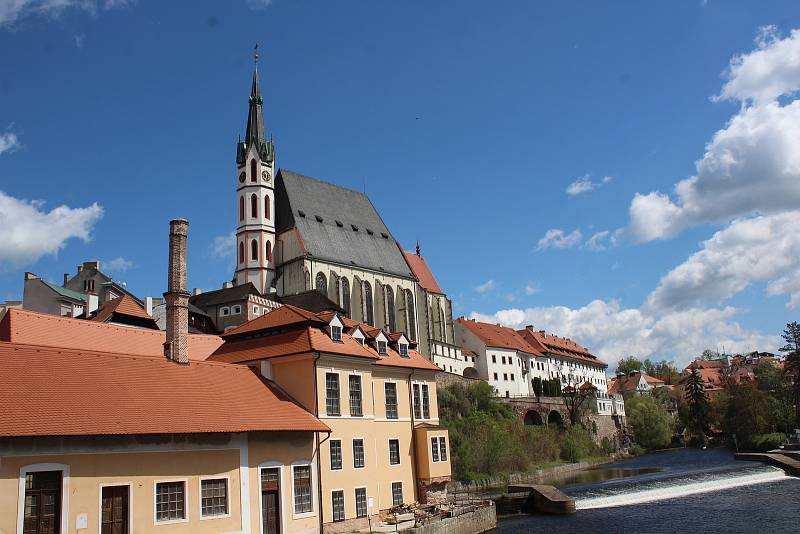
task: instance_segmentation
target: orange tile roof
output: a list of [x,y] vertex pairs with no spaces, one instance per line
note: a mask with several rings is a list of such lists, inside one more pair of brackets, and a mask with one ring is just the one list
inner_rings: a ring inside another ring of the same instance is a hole
[[280,326],[289,326],[310,321],[319,322],[317,315],[301,308],[287,304],[283,304],[282,306],[247,322],[223,334],[224,339],[238,336],[244,334],[272,328]]
[[526,328],[518,332],[528,343],[542,353],[551,353],[568,358],[607,367],[607,364],[593,355],[584,347],[572,340],[563,338],[552,334],[548,334]]
[[403,255],[413,274],[418,278],[420,286],[431,293],[444,294],[428,265],[423,257],[412,252],[403,251]]
[[158,328],[153,317],[148,314],[143,307],[127,294],[123,294],[122,296],[105,302],[96,310],[95,315],[89,320],[105,323],[111,321],[115,314],[138,318],[152,323],[152,328]]
[[[56,347],[109,352],[120,352],[133,355],[152,356],[163,356],[163,344],[166,338],[165,331],[129,327],[71,318],[19,309],[10,309],[0,324],[0,340],[22,343],[28,343]],[[195,334],[188,334],[190,360],[204,360],[210,355],[223,343],[223,339],[217,335]]]
[[483,323],[461,317],[456,322],[464,326],[485,344],[490,347],[505,348],[516,350],[537,356],[542,356],[544,353],[533,346],[517,332],[513,329],[496,324]]
[[209,362],[192,362],[182,366],[164,358],[68,349],[0,342],[0,407],[0,436],[55,436],[270,431],[329,431],[328,427],[304,409],[277,386],[261,377],[250,367]]
[[657,378],[651,376],[645,373],[637,372],[636,373],[619,376],[609,379],[607,383],[608,385],[608,394],[611,395],[621,393],[626,393],[636,391],[638,385],[641,377],[644,377],[645,381],[655,387],[664,385],[663,381]]

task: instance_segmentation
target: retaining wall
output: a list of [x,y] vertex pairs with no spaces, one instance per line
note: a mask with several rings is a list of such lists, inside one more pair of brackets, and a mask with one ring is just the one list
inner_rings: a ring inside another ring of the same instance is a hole
[[456,517],[444,519],[403,531],[412,534],[478,534],[492,530],[496,527],[496,509],[493,503],[489,505],[460,515]]

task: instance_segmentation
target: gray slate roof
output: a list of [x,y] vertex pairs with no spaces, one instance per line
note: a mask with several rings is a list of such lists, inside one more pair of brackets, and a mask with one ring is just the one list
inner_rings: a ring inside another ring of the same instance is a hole
[[205,310],[211,306],[224,304],[244,300],[250,295],[262,296],[251,282],[245,284],[201,293],[202,294],[190,296],[189,305]]
[[296,227],[302,238],[305,248],[314,258],[406,277],[414,278],[396,242],[368,197],[361,193],[281,168],[276,179],[277,232],[282,232]]

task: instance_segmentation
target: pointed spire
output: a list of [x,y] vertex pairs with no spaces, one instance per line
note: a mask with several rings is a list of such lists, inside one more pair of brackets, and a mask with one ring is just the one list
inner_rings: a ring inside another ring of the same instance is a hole
[[421,255],[421,250],[419,242],[419,240],[417,240],[416,243],[416,255],[419,256]]
[[249,99],[249,108],[245,141],[248,147],[255,145],[258,149],[260,156],[266,144],[262,105],[263,103],[260,90],[260,84],[257,66],[259,56],[257,43],[254,49],[254,67],[250,98]]

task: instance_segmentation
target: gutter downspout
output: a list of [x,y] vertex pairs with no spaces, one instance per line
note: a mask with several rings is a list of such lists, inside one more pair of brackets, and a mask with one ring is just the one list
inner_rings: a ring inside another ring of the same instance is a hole
[[408,383],[411,429],[411,458],[412,478],[414,486],[414,501],[418,503],[418,485],[416,460],[417,460],[416,450],[415,427],[415,420],[413,398],[413,391],[412,378],[416,370],[417,369],[412,369],[411,373],[409,374]]
[[[319,530],[320,534],[323,532],[323,508],[322,497],[323,493],[322,488],[321,465],[321,444],[330,438],[331,432],[328,430],[326,438],[320,441],[319,432],[315,432],[316,445],[316,449],[315,453],[317,457],[316,461],[318,504]],[[319,405],[317,381],[317,363],[321,356],[317,351],[313,364],[314,390],[314,414],[318,419],[319,415]]]

